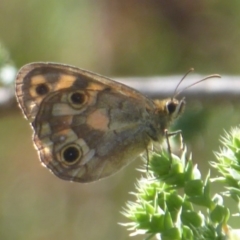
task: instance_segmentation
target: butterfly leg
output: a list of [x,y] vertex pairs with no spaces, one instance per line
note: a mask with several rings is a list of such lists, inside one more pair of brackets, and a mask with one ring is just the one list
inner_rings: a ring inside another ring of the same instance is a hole
[[148,173],[149,167],[149,150],[150,149],[146,148],[147,160],[146,170]]
[[180,135],[181,146],[181,150],[185,149],[184,148],[183,140],[182,136],[182,132],[183,131],[179,130],[172,132],[169,133],[167,129],[164,130],[166,131],[164,131],[167,144],[168,152],[169,152],[169,156],[171,164],[172,164],[172,152],[170,143],[169,138],[169,137],[173,136]]

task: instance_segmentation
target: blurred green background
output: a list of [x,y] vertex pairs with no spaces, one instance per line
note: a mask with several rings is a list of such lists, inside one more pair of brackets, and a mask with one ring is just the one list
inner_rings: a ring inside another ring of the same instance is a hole
[[[239,74],[240,50],[240,1],[188,0],[184,1],[162,0],[134,0],[128,1],[94,0],[42,0],[36,1],[0,0],[0,41],[10,54],[5,58],[18,68],[27,63],[35,61],[52,61],[75,65],[108,76],[141,76],[183,74],[191,67],[195,68],[197,73]],[[0,160],[1,164],[0,185],[1,192],[0,203],[0,239],[37,240],[56,239],[61,240],[94,239],[129,239],[127,230],[117,223],[129,221],[120,214],[126,201],[134,198],[128,193],[134,190],[135,179],[141,175],[135,169],[142,165],[142,161],[136,161],[116,175],[92,184],[81,184],[62,181],[51,174],[41,166],[31,141],[31,130],[18,108],[14,107],[0,111]],[[239,125],[239,97],[231,100],[219,96],[217,100],[205,101],[189,98],[186,112],[176,127],[182,129],[189,148],[193,153],[193,158],[205,175],[209,169],[208,160],[214,160],[213,150],[218,150],[220,136],[232,126]],[[232,227],[239,227],[240,220],[231,221]],[[138,236],[133,239],[144,239]]]

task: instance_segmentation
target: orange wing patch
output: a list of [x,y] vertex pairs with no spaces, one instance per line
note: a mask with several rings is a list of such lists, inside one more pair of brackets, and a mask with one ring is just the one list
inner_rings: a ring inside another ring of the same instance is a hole
[[87,119],[86,123],[94,129],[102,131],[106,131],[110,128],[108,126],[110,120],[109,119],[108,114],[106,109],[97,109],[97,110],[90,114],[87,118]]

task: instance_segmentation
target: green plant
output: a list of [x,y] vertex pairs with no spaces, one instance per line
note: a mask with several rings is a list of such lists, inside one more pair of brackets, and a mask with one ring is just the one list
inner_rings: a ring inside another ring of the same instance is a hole
[[[123,213],[131,222],[122,224],[132,231],[131,236],[139,234],[147,234],[146,239],[152,239],[155,235],[158,239],[167,240],[165,239],[173,240],[184,239],[188,240],[195,239],[207,239],[211,240],[216,239],[240,239],[239,230],[232,230],[228,224],[229,217],[235,217],[240,222],[238,213],[234,215],[230,214],[229,208],[225,206],[224,199],[229,197],[235,200],[239,213],[240,207],[240,128],[234,128],[221,139],[223,146],[221,150],[215,153],[216,161],[210,163],[211,167],[215,168],[221,176],[216,178],[211,178],[210,170],[205,179],[203,179],[199,170],[193,163],[191,156],[188,156],[186,147],[184,147],[180,157],[165,151],[158,153],[152,151],[149,155],[149,166],[144,168],[145,176],[138,180],[135,194],[136,200],[127,203]],[[210,190],[216,182],[220,182],[226,190],[218,194],[212,196]],[[197,211],[196,206],[201,207],[202,211]]]

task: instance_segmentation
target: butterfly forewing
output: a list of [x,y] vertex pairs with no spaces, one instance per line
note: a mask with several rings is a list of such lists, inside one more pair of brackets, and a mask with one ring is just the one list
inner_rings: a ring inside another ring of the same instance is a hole
[[140,93],[135,90],[120,83],[112,81],[112,80],[97,74],[81,69],[71,66],[62,64],[52,63],[32,63],[22,67],[19,71],[17,75],[16,82],[16,93],[18,102],[24,113],[26,117],[30,120],[34,119],[37,113],[40,104],[45,97],[52,92],[58,91],[62,89],[74,88],[85,89],[91,89],[96,91],[106,89],[104,88],[112,87],[116,89],[124,95],[129,96],[136,98],[143,98],[147,101],[150,101]]

